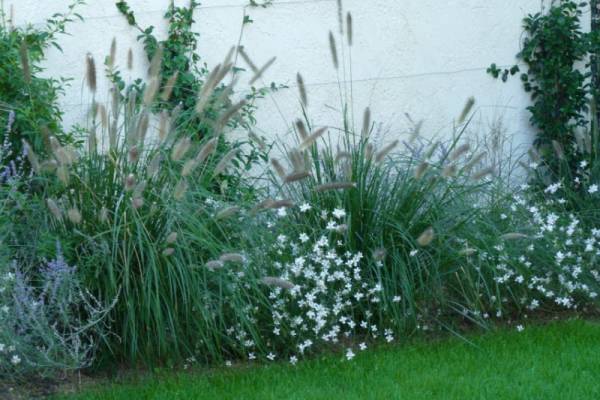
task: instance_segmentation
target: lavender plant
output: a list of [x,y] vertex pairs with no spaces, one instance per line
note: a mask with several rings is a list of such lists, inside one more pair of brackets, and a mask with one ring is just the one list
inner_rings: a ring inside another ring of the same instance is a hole
[[89,293],[81,284],[77,276],[75,267],[69,266],[65,261],[58,245],[56,259],[49,261],[39,268],[25,268],[14,261],[3,261],[0,276],[0,375],[3,379],[16,380],[32,377],[55,378],[91,365],[100,342],[108,332],[106,316],[110,306],[102,303]]

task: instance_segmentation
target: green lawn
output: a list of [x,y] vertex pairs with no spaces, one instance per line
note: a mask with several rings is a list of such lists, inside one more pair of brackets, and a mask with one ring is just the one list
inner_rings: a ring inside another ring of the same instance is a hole
[[192,373],[160,374],[124,384],[111,384],[76,395],[57,397],[64,400],[193,399],[279,400],[290,399],[445,399],[561,399],[600,399],[600,324],[580,321],[554,323],[548,326],[528,327],[521,333],[514,330],[470,337],[470,344],[456,338],[433,343],[423,343],[401,346],[384,346],[362,352],[351,362],[341,361],[342,356],[329,356],[301,363],[294,367],[286,364],[274,364],[269,366],[252,368],[235,368]]

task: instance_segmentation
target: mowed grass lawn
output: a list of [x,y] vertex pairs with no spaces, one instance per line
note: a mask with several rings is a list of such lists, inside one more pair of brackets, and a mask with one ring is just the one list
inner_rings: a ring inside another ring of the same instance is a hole
[[542,326],[530,327],[519,333],[516,329],[468,337],[469,343],[457,338],[433,342],[421,342],[409,345],[383,346],[360,352],[352,362],[343,361],[342,355],[329,355],[292,366],[286,363],[276,363],[267,366],[217,369],[209,372],[161,373],[126,382],[102,384],[77,394],[57,396],[62,400],[126,400],[149,399],[163,400],[190,399],[282,400],[293,399],[445,399],[561,399],[600,399],[600,324],[576,320]]

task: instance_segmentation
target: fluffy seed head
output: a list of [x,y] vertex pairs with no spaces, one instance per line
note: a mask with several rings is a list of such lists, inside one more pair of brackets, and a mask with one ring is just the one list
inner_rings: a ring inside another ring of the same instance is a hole
[[89,52],[86,56],[86,75],[88,86],[91,92],[95,93],[97,89],[97,75],[95,63],[93,56]]
[[284,183],[288,184],[300,181],[306,179],[310,177],[310,173],[306,171],[301,171],[299,172],[295,172],[288,175],[284,177]]
[[214,171],[214,175],[218,175],[224,172],[229,166],[231,162],[237,155],[239,151],[239,149],[232,149],[222,158],[216,166]]
[[138,209],[142,207],[144,204],[144,199],[141,197],[133,197],[131,201],[134,209]]
[[241,101],[233,105],[223,113],[217,124],[217,131],[220,132],[227,124],[231,120],[242,110],[245,105],[246,107],[247,101],[242,99]]
[[158,92],[160,84],[160,77],[154,77],[149,79],[151,80],[146,87],[144,91],[143,100],[143,104],[147,107],[151,105],[154,101]]
[[163,256],[168,257],[174,254],[175,249],[171,247],[164,249],[162,253]]
[[139,151],[138,146],[135,145],[131,147],[128,152],[128,159],[130,163],[136,163],[139,159]]
[[454,177],[456,175],[457,171],[457,166],[454,164],[449,164],[444,168],[442,172],[442,176],[446,178]]
[[304,151],[312,145],[326,132],[327,128],[328,127],[323,127],[319,129],[318,129],[304,140],[303,141],[299,147],[299,151]]
[[501,239],[504,240],[516,240],[528,238],[528,235],[520,233],[514,232],[510,233],[508,233],[501,236]]
[[35,153],[32,148],[29,144],[24,138],[22,141],[24,150],[26,153],[29,162],[34,172],[39,173],[40,171],[40,164],[38,159]]
[[222,261],[218,260],[214,260],[210,261],[205,264],[206,268],[207,268],[211,270],[215,270],[220,269],[224,267],[224,263]]
[[268,286],[284,289],[290,290],[294,288],[295,286],[293,283],[281,278],[275,277],[265,277],[261,279],[262,283]]
[[254,74],[258,73],[259,69],[256,65],[251,59],[246,52],[243,46],[238,46],[238,51],[242,58],[251,69],[252,70]]
[[371,127],[371,111],[369,107],[366,107],[364,111],[363,119],[362,136],[363,138],[367,137],[370,133]]
[[179,73],[177,70],[169,79],[165,85],[165,86],[161,95],[161,100],[165,102],[167,102],[170,98],[177,81]]
[[242,254],[236,253],[227,253],[220,256],[219,260],[224,263],[227,262],[239,263],[241,264],[245,263],[246,259],[245,258]]
[[253,143],[257,144],[261,151],[267,151],[267,146],[264,141],[253,132],[249,132],[248,134],[249,138]]
[[342,0],[337,0],[337,7],[338,25],[340,34],[343,34],[343,11]]
[[434,227],[429,227],[421,234],[417,240],[417,242],[420,246],[425,247],[430,245],[434,239],[435,237],[435,232],[433,228]]
[[140,116],[138,120],[137,128],[131,136],[127,138],[129,144],[144,143],[145,139],[149,126],[149,115],[147,112],[143,112]]
[[208,77],[198,95],[198,99],[196,103],[195,110],[197,114],[202,114],[212,95],[216,86],[217,86],[219,82],[217,79],[220,75],[221,65],[219,64],[211,71]]
[[336,43],[335,38],[333,32],[329,31],[329,42],[331,55],[333,64],[335,69],[338,70],[339,68],[339,62]]
[[563,147],[558,141],[554,140],[552,141],[552,145],[557,156],[560,160],[564,160],[565,159],[565,155]]
[[62,218],[62,212],[58,205],[57,204],[53,199],[48,198],[46,201],[48,208],[52,214],[57,220],[61,220]]
[[484,178],[485,177],[494,173],[494,168],[492,167],[487,167],[473,174],[472,179],[475,180],[479,180]]
[[191,139],[188,137],[183,137],[176,142],[172,149],[171,154],[171,159],[176,162],[181,160],[189,150],[191,146]]
[[288,199],[283,199],[285,200],[272,200],[263,208],[272,209],[287,208],[291,208],[295,206],[295,204],[292,200]]
[[200,163],[204,162],[215,150],[217,146],[217,138],[212,138],[207,142],[203,145],[198,154],[195,159]]
[[238,213],[241,209],[241,208],[237,206],[233,206],[224,209],[218,212],[215,217],[217,220],[224,219],[228,218]]
[[399,144],[399,140],[396,140],[384,147],[381,151],[377,153],[375,157],[375,161],[378,163],[382,162],[389,153]]
[[356,187],[356,183],[352,182],[331,182],[329,183],[315,186],[315,191],[318,192],[324,192],[332,190],[338,190],[351,189]]
[[471,171],[474,167],[478,165],[483,159],[483,158],[487,156],[487,152],[483,152],[478,154],[478,155],[474,157],[465,165],[464,170],[467,172]]
[[114,68],[116,62],[116,58],[117,46],[116,38],[113,38],[111,44],[110,51],[107,62],[110,69]]
[[467,101],[459,117],[458,122],[459,125],[463,123],[469,115],[472,109],[475,104],[475,99],[474,97],[470,97]]
[[449,157],[450,161],[454,161],[461,157],[463,155],[467,153],[470,149],[470,145],[468,144],[463,144],[455,149],[450,155]]
[[106,207],[102,207],[101,211],[100,209],[99,217],[98,217],[101,223],[102,221],[103,223],[108,221],[109,215],[108,209]]
[[149,73],[150,78],[154,78],[158,76],[160,72],[162,64],[163,52],[163,50],[162,45],[157,47],[150,64]]
[[67,212],[67,216],[68,220],[74,224],[80,224],[82,220],[82,216],[80,212],[77,208],[70,208]]
[[271,164],[279,177],[282,179],[285,179],[286,175],[286,173],[285,169],[279,161],[275,158],[271,158]]
[[294,172],[295,171],[302,171],[306,170],[306,161],[304,153],[300,151],[297,149],[293,149],[289,151],[288,157],[289,159],[292,164]]
[[347,36],[348,44],[351,48],[352,47],[353,43],[353,20],[352,15],[349,11],[347,14],[346,20],[347,32]]
[[297,73],[297,80],[298,88],[302,105],[306,108],[308,104],[307,99],[307,94],[306,89],[302,75],[299,73]]
[[377,261],[384,261],[387,255],[387,250],[384,248],[380,248],[373,251],[373,259]]
[[133,68],[133,52],[131,48],[129,48],[127,56],[127,68],[130,72]]
[[148,165],[147,170],[147,175],[151,178],[155,176],[158,173],[162,159],[162,155],[158,152],[151,160]]
[[298,119],[295,123],[297,130],[301,140],[304,141],[308,138],[309,135],[305,125],[303,121],[300,119]]
[[261,78],[268,69],[270,67],[275,63],[277,57],[273,57],[261,68],[257,71],[253,78],[250,80],[249,84],[252,85]]
[[463,249],[458,253],[461,255],[466,256],[470,256],[476,253],[477,251],[477,249],[467,247]]
[[20,50],[20,56],[21,66],[23,71],[23,75],[25,80],[27,84],[31,84],[31,73],[28,52],[27,45],[24,40],[23,42],[22,40],[20,47],[19,52]]
[[415,170],[415,179],[420,180],[425,174],[430,166],[428,162],[422,162]]
[[177,200],[181,200],[184,196],[188,188],[188,183],[183,177],[176,185],[174,189],[174,198]]
[[182,176],[185,177],[189,176],[198,166],[199,164],[198,160],[196,158],[192,158],[194,159],[187,160],[183,166],[181,173]]
[[177,232],[172,232],[167,236],[166,241],[167,244],[172,244],[176,242],[177,240],[178,235]]
[[346,151],[339,151],[336,155],[335,159],[335,163],[337,164],[344,160],[350,160],[352,157],[351,153]]
[[440,145],[440,143],[441,142],[437,141],[430,146],[424,157],[426,160],[431,158],[434,154],[437,149]]

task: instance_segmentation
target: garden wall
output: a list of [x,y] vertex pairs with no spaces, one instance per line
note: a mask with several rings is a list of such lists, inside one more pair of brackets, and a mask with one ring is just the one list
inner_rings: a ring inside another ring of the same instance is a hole
[[[451,131],[453,119],[459,114],[467,98],[473,95],[477,100],[477,112],[473,127],[483,133],[500,120],[508,133],[521,143],[530,141],[531,131],[528,125],[527,99],[517,78],[504,85],[487,75],[485,70],[493,61],[502,66],[514,64],[521,34],[521,20],[526,14],[541,10],[540,0],[343,0],[344,7],[354,14],[355,42],[352,52],[353,95],[357,122],[362,118],[362,109],[370,104],[374,118],[391,137],[401,137],[408,129],[407,113],[415,120],[425,120],[423,132],[429,136],[446,135]],[[200,52],[210,67],[220,61],[229,48],[240,40],[257,64],[265,63],[271,56],[277,56],[277,61],[264,78],[266,85],[272,81],[291,86],[262,101],[257,114],[258,131],[267,136],[285,136],[299,109],[294,75],[301,70],[309,89],[309,109],[315,123],[335,123],[340,110],[338,78],[332,66],[327,37],[329,30],[338,31],[336,0],[276,0],[267,8],[248,7],[249,0],[204,0],[196,16],[200,39]],[[119,64],[124,67],[128,47],[132,47],[136,55],[135,76],[143,76],[146,69],[140,44],[135,41],[137,33],[116,10],[113,0],[89,0],[87,5],[78,9],[86,20],[67,27],[71,35],[59,38],[64,52],[50,51],[47,64],[48,75],[60,75],[74,79],[63,100],[66,113],[65,124],[81,121],[89,103],[89,96],[84,88],[84,56],[90,51],[99,63],[108,52],[112,38],[116,36],[119,47]],[[13,0],[16,24],[41,23],[53,13],[64,10],[70,0]],[[129,0],[141,26],[156,25],[158,33],[165,30],[162,18],[168,0]],[[241,29],[244,14],[255,21]]]

